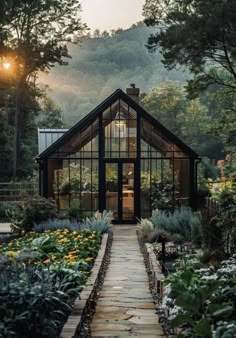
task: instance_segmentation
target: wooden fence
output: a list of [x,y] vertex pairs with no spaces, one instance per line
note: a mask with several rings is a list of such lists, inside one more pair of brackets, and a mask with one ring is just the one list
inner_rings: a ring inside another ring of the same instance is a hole
[[205,199],[205,208],[207,209],[209,216],[214,216],[220,208],[220,205],[218,201],[214,199],[207,197]]
[[8,202],[19,201],[23,199],[38,195],[39,193],[39,188],[37,183],[31,182],[0,182],[0,201],[4,202]]

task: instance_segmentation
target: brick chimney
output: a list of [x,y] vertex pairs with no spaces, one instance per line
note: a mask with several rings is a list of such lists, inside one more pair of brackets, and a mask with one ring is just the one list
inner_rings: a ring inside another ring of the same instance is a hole
[[135,84],[130,84],[131,88],[127,88],[126,90],[126,94],[130,97],[135,101],[138,103],[139,103],[139,99],[140,89],[135,87]]

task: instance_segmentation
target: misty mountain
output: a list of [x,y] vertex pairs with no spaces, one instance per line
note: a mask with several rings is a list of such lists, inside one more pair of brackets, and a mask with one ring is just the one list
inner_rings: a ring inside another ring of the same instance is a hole
[[118,30],[111,33],[96,31],[96,35],[83,37],[80,45],[70,45],[69,50],[72,57],[69,61],[69,66],[56,66],[48,75],[42,74],[39,81],[50,86],[51,91],[47,94],[63,109],[64,121],[66,126],[70,126],[77,122],[88,113],[109,95],[118,88],[124,89],[132,83],[134,83],[140,88],[142,93],[166,80],[177,80],[184,84],[187,78],[187,73],[174,70],[170,72],[166,70],[161,62],[161,53],[151,53],[146,49],[145,44],[149,35],[153,30],[140,23],[126,30]]

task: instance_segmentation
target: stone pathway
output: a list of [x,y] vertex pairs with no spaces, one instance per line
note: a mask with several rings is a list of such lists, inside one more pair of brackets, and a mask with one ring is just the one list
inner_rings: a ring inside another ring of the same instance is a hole
[[162,329],[158,322],[158,317],[155,310],[153,299],[149,290],[148,277],[145,268],[143,257],[140,250],[136,234],[136,227],[132,225],[126,226],[119,226],[115,225],[113,228],[114,236],[111,254],[111,260],[97,304],[96,311],[91,327],[92,337],[108,337],[112,338],[125,337],[159,338],[164,336]]
[[0,223],[0,233],[10,233],[11,229],[10,231],[10,223]]

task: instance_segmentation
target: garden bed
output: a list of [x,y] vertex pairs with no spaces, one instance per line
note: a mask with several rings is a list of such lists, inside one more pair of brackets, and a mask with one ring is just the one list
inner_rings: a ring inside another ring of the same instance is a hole
[[75,301],[72,311],[60,335],[60,338],[72,338],[81,337],[85,338],[90,337],[90,325],[93,316],[95,312],[96,302],[98,295],[98,293],[102,287],[106,270],[108,266],[110,258],[110,253],[112,242],[113,237],[111,232],[108,234],[104,234],[99,252],[89,278],[84,288],[79,296]]
[[[86,282],[93,268],[91,276],[86,289],[81,294],[80,307],[85,301],[85,296],[91,286],[94,282],[98,283],[95,277],[95,272],[102,274],[102,270],[97,265],[106,251],[107,235],[104,235],[103,244],[95,266],[94,264],[102,239],[101,233],[94,230],[84,229],[77,231],[71,231],[67,229],[48,231],[41,233],[30,232],[21,237],[13,239],[7,243],[0,243],[0,266],[1,272],[0,276],[1,290],[0,296],[1,300],[0,304],[0,313],[2,320],[0,327],[0,337],[12,337],[16,336],[25,338],[34,336],[36,338],[48,337],[50,331],[50,338],[58,337],[64,322],[71,311],[71,307],[75,299],[77,303],[79,293]],[[88,300],[92,297],[88,296]]]

